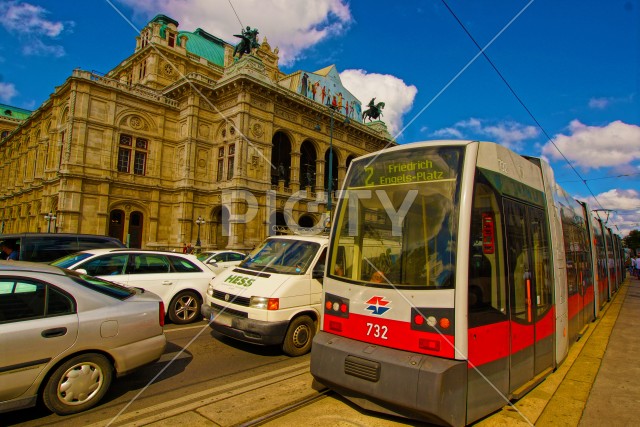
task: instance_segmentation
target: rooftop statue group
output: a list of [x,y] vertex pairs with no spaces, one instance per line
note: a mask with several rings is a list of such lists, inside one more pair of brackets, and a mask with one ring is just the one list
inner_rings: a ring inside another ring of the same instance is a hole
[[[256,28],[252,29],[249,25],[246,29],[242,29],[241,34],[237,34],[233,36],[243,39],[235,46],[233,54],[234,58],[238,53],[240,59],[245,54],[250,54],[253,48],[258,48],[260,45],[257,38],[259,32]],[[382,116],[382,109],[386,106],[384,102],[375,103],[375,98],[372,98],[368,104],[368,108],[362,114],[363,123],[367,118],[371,121],[380,119]]]
[[243,54],[250,54],[252,49],[257,48],[260,46],[257,39],[259,32],[256,28],[252,29],[248,25],[245,30],[244,28],[239,36],[238,34],[234,35],[234,36],[242,39],[235,47],[233,55],[235,57],[239,52],[239,58],[241,58]]

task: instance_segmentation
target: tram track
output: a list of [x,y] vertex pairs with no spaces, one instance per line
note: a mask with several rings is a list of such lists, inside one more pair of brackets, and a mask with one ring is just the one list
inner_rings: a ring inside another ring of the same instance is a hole
[[310,396],[300,401],[291,404],[283,408],[278,409],[246,422],[239,425],[236,427],[257,427],[276,420],[284,416],[304,408],[329,397],[336,393],[328,389],[324,389],[314,396]]

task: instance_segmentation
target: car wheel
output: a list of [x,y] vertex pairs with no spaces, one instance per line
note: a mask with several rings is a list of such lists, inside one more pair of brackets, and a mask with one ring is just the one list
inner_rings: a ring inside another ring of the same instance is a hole
[[103,356],[92,352],[74,357],[58,367],[49,378],[43,390],[43,401],[50,410],[59,415],[67,415],[81,412],[90,408],[97,404],[107,392],[113,377],[113,369],[109,360]]
[[311,350],[312,341],[316,331],[316,323],[308,316],[301,316],[294,319],[290,324],[285,337],[282,348],[285,354],[296,357],[307,353]]
[[200,317],[201,301],[199,295],[192,291],[185,291],[176,295],[171,302],[168,311],[168,315],[171,321],[175,324],[186,324],[198,320]]

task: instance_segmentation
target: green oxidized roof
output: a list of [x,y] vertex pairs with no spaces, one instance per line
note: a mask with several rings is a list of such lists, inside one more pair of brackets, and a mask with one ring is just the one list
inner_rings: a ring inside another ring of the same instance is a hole
[[157,22],[162,24],[173,23],[177,28],[179,24],[179,23],[173,19],[165,15],[159,14],[158,14],[150,21],[153,22]]
[[189,52],[204,58],[217,65],[224,66],[224,48],[225,42],[201,29],[199,27],[195,32],[180,31],[178,37],[178,38],[184,35],[188,37],[186,49]]
[[30,116],[31,111],[3,104],[0,104],[0,117],[7,117],[20,120],[24,120]]

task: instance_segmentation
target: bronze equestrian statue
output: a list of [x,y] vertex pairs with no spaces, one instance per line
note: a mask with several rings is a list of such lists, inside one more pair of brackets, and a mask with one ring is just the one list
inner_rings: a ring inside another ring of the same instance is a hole
[[260,45],[257,40],[258,30],[256,29],[252,29],[247,25],[246,30],[244,28],[241,35],[234,35],[234,36],[242,39],[235,47],[233,55],[235,57],[238,52],[239,54],[239,58],[241,58],[243,54],[250,54],[253,48],[258,48]]
[[368,105],[369,108],[364,111],[362,114],[363,123],[368,117],[370,121],[376,120],[382,117],[382,110],[386,104],[384,102],[380,102],[375,105],[375,98],[372,98]]

